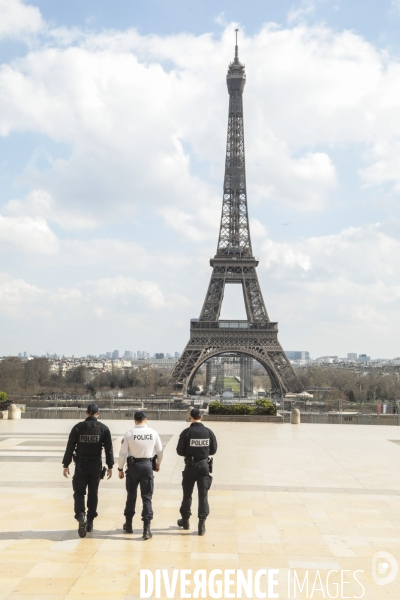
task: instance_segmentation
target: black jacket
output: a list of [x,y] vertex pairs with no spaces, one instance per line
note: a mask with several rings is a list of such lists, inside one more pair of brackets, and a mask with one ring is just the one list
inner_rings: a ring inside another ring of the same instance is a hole
[[181,432],[176,450],[178,455],[183,456],[191,456],[195,457],[195,460],[201,460],[206,458],[210,455],[214,455],[217,450],[217,441],[214,433],[200,422],[193,422],[189,427]]
[[[106,461],[108,468],[112,468],[114,464],[113,448],[110,430],[106,425],[98,421],[97,422],[97,428],[100,432],[100,436],[98,448],[98,454],[97,456],[100,460],[102,448],[104,447]],[[97,420],[93,417],[88,417],[85,421],[81,422],[74,426],[70,433],[66,449],[62,463],[65,468],[69,466],[72,460],[72,456],[78,445],[80,429],[83,429],[88,422],[91,423]]]

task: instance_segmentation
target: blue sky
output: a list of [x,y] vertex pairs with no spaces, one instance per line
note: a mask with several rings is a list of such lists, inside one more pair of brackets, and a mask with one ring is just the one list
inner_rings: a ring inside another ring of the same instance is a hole
[[[400,356],[397,327],[400,297],[400,62],[400,2],[302,0],[298,2],[134,1],[27,2],[0,0],[0,328],[0,354],[55,352],[80,355],[114,350],[181,351],[189,336],[189,319],[199,315],[211,272],[208,261],[215,252],[220,214],[228,101],[225,80],[227,66],[233,55],[234,27],[240,27],[240,57],[246,65],[245,118],[247,177],[253,250],[260,259],[259,276],[270,317],[280,325],[280,340],[286,349],[308,349],[313,356],[359,352],[384,357]],[[236,318],[243,315],[243,306],[233,286],[227,290],[223,316]]]
[[112,3],[105,0],[80,1],[72,0],[67,3],[55,3],[51,0],[36,2],[44,18],[55,26],[90,28],[95,30],[112,28],[120,31],[133,26],[143,34],[157,33],[167,35],[179,33],[183,31],[199,35],[205,32],[212,32],[219,36],[222,24],[237,21],[249,36],[258,32],[264,23],[275,22],[283,26],[287,25],[290,12],[302,10],[309,23],[326,22],[329,26],[338,31],[345,29],[353,30],[373,42],[385,46],[396,47],[398,43],[398,32],[399,20],[396,3],[386,0],[325,0],[305,2],[294,2],[290,0],[248,0],[244,2],[240,0],[180,0],[116,1]]

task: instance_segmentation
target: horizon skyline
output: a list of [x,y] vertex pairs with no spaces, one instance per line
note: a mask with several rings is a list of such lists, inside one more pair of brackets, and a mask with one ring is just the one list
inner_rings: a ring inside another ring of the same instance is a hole
[[[159,351],[140,351],[149,355],[146,357],[125,357],[123,353],[128,352],[132,352],[136,355],[137,351],[117,351],[121,353],[119,357],[106,357],[107,352],[112,354],[115,351],[109,351],[101,353],[69,354],[55,352],[45,351],[37,353],[28,353],[27,351],[19,352],[16,354],[0,355],[0,359],[7,358],[12,358],[51,357],[56,356],[59,358],[103,358],[107,360],[117,360],[121,359],[144,360],[148,358],[154,359],[156,353],[163,353],[165,358],[177,359],[174,355],[176,352],[181,355],[181,351],[167,352]],[[373,356],[373,354],[364,352],[359,353],[347,352],[342,355],[338,354],[331,354],[323,353],[313,357],[310,353],[310,360],[316,360],[320,358],[338,358],[342,360],[351,360],[345,355],[352,354],[356,354],[358,358],[362,356],[368,356],[372,361],[377,360],[394,360],[400,357],[396,356],[391,357]],[[309,352],[306,350],[283,350],[286,352]],[[23,356],[26,352],[27,356]],[[167,358],[166,354],[170,354]]]

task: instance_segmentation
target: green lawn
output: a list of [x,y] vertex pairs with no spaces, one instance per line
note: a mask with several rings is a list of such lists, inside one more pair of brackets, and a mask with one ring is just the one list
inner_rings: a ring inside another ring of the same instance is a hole
[[225,377],[224,380],[224,388],[232,388],[233,393],[240,393],[240,383],[233,377]]

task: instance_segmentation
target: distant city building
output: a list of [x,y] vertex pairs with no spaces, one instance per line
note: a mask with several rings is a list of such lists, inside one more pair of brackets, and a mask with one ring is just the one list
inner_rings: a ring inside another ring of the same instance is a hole
[[18,358],[22,358],[22,353],[18,353]]
[[180,353],[176,351],[174,354],[174,356],[176,359],[180,358]]
[[112,357],[112,353],[110,352],[106,352],[106,357],[107,359],[111,359]]
[[119,357],[119,350],[114,350],[112,354],[112,358],[114,359],[118,359]]
[[310,355],[308,351],[286,351],[286,354],[289,360],[310,360]]
[[370,356],[368,356],[365,354],[360,354],[357,359],[357,362],[360,363],[370,363],[371,361]]
[[166,353],[165,357],[168,358],[172,358],[171,354],[170,353]]
[[133,358],[133,352],[131,351],[125,351],[124,354],[124,358]]
[[338,363],[339,361],[339,357],[337,356],[323,356],[318,358],[313,362],[320,363],[329,363],[327,364],[334,363]]
[[[159,359],[163,359],[164,357],[164,353],[155,353],[154,356],[154,358]],[[167,354],[167,358],[169,357]]]
[[357,353],[348,353],[347,356],[348,360],[354,362],[358,361],[357,360]]

